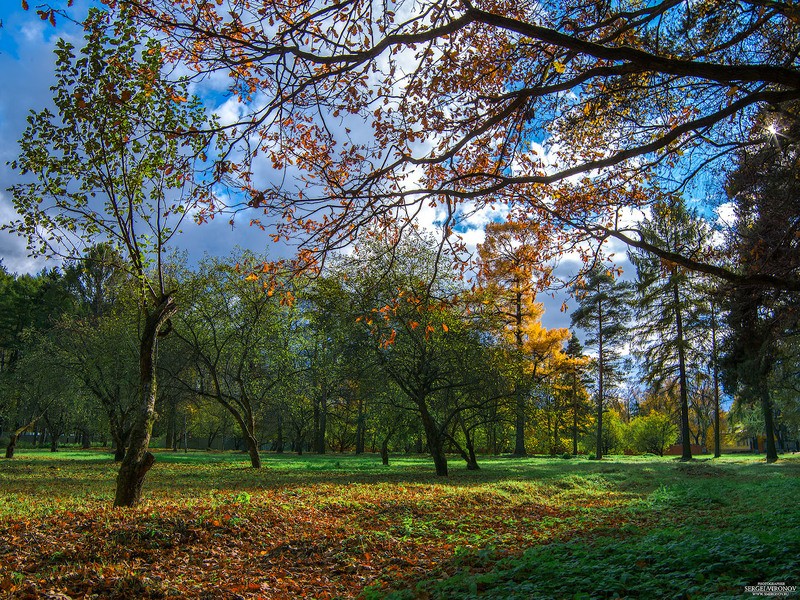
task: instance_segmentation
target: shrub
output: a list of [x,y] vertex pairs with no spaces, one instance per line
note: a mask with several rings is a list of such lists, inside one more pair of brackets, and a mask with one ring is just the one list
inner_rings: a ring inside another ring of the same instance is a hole
[[667,447],[673,443],[677,436],[677,428],[669,416],[659,413],[651,413],[651,414],[634,418],[630,424],[631,439],[635,450],[639,452],[656,454],[662,457]]

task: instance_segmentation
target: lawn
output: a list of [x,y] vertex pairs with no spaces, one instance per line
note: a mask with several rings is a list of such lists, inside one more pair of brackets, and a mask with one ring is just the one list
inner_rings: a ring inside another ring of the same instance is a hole
[[754,598],[744,587],[766,581],[800,585],[800,457],[786,457],[770,466],[752,456],[696,460],[686,464],[667,457],[609,457],[603,460],[484,458],[480,472],[468,472],[454,459],[450,478],[436,478],[429,458],[393,457],[390,467],[381,466],[379,457],[265,455],[263,470],[249,469],[246,456],[229,453],[161,453],[147,480],[143,506],[119,511],[111,508],[116,467],[108,454],[96,451],[59,452],[20,451],[13,460],[0,460],[0,597],[35,598],[289,598]]

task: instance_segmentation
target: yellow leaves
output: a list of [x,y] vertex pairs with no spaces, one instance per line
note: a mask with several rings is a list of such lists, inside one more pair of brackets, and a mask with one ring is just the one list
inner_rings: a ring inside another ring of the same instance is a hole
[[258,275],[252,273],[245,277],[245,281],[251,282],[252,281],[256,281],[259,279]]
[[558,73],[560,74],[564,73],[566,68],[564,64],[558,61],[553,61],[552,65],[554,70]]

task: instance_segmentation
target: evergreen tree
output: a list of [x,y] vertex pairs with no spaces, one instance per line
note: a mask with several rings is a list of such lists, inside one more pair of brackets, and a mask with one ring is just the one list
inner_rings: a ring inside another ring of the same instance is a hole
[[[643,359],[643,366],[648,383],[658,388],[677,380],[680,403],[680,432],[682,447],[682,460],[692,459],[689,409],[689,364],[700,365],[700,359],[690,361],[694,349],[699,350],[700,323],[694,317],[699,299],[693,284],[692,273],[684,268],[643,251],[630,251],[629,256],[637,271],[637,351]],[[643,221],[640,231],[646,241],[672,252],[698,258],[705,254],[708,246],[706,227],[687,209],[680,197],[672,197],[654,206],[651,217]]]
[[[742,275],[758,274],[762,279],[795,277],[800,270],[800,182],[796,175],[796,165],[799,158],[800,119],[791,116],[791,106],[781,113],[764,113],[762,126],[772,133],[770,140],[756,150],[741,154],[734,170],[729,174],[727,191],[736,211],[736,221],[731,233],[729,246]],[[781,353],[778,342],[785,333],[797,329],[797,293],[778,289],[754,279],[753,283],[737,285],[727,293],[728,324],[731,330],[725,354],[726,378],[729,389],[738,391],[742,402],[761,405],[768,463],[777,460],[774,411],[770,380]]]
[[596,458],[601,459],[603,455],[603,412],[605,408],[605,399],[613,383],[614,373],[619,360],[619,348],[624,343],[631,314],[632,285],[628,283],[620,281],[611,271],[601,266],[597,266],[586,274],[585,278],[575,286],[574,294],[579,306],[571,315],[572,326],[577,326],[587,332],[585,343],[597,349],[597,417]]

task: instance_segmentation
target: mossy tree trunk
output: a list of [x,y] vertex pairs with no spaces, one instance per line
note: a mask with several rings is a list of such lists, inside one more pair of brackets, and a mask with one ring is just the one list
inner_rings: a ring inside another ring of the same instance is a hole
[[159,334],[164,326],[177,309],[174,299],[169,293],[160,299],[156,307],[147,311],[140,346],[140,409],[137,414],[132,427],[128,446],[117,477],[116,493],[114,507],[133,507],[140,503],[145,476],[156,460],[154,455],[149,452],[149,444],[156,415],[155,409],[157,394],[156,363]]

